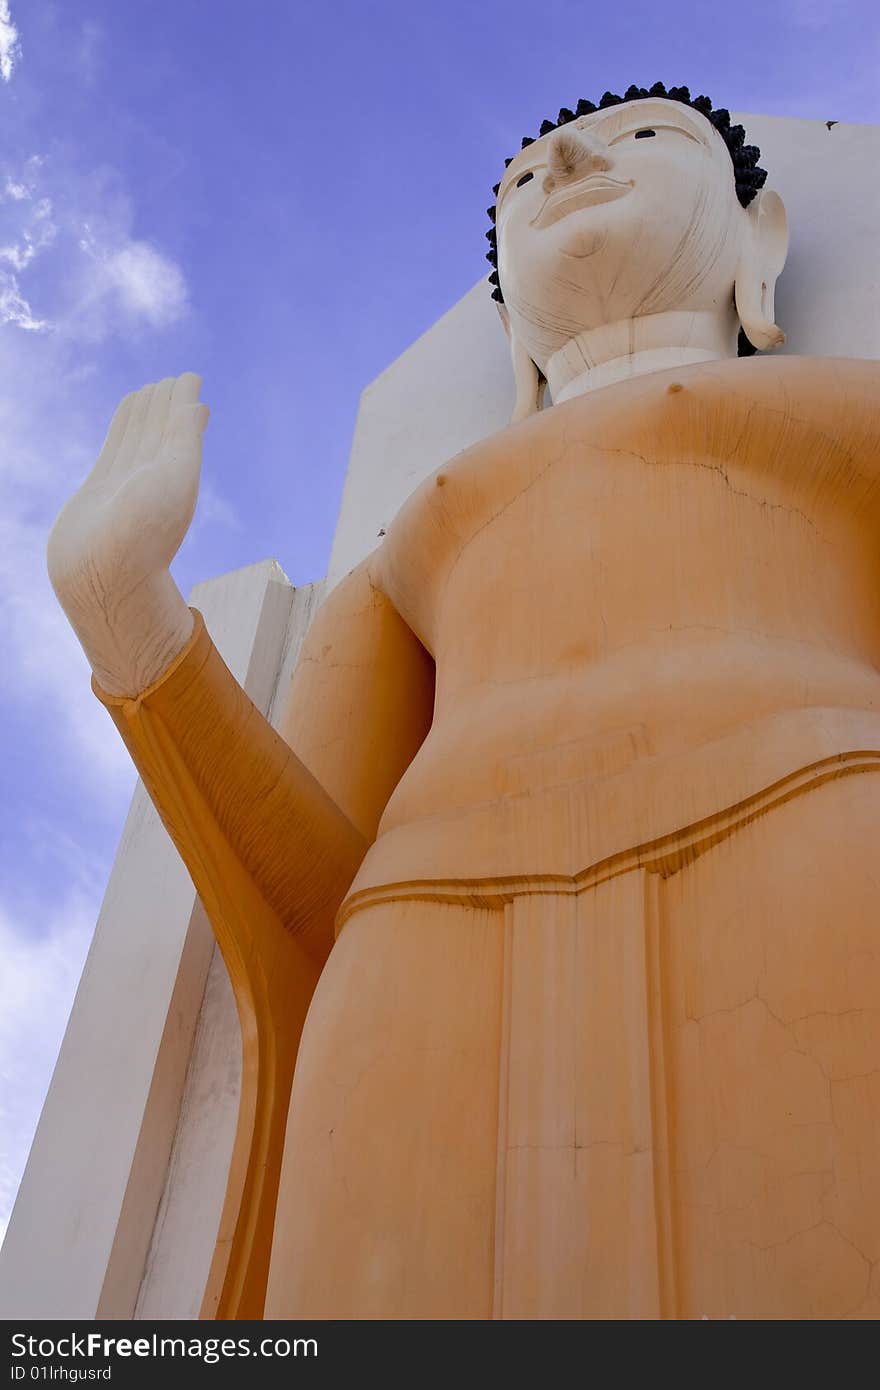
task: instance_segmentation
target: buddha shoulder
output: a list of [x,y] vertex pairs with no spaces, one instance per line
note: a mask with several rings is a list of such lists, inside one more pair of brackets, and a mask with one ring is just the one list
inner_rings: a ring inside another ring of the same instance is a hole
[[565,481],[567,492],[574,478],[608,474],[625,456],[649,467],[703,464],[714,469],[736,470],[757,488],[772,477],[774,488],[790,484],[800,491],[822,483],[848,493],[849,502],[880,508],[880,361],[789,356],[725,360],[654,373],[609,386],[543,411],[466,449],[426,479],[403,505],[370,565],[374,579],[430,648],[425,615],[464,548],[531,489]]

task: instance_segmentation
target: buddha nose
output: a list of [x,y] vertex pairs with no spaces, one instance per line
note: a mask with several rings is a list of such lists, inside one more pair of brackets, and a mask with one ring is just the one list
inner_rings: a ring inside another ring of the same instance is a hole
[[544,181],[544,192],[550,192],[553,188],[572,180],[585,177],[590,173],[608,171],[613,164],[608,147],[599,137],[586,131],[562,127],[554,133],[549,142],[548,155],[548,173]]

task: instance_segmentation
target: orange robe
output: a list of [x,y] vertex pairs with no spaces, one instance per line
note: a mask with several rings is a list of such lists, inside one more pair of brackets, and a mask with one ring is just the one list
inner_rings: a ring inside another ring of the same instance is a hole
[[262,1316],[290,1085],[303,1019],[331,940],[334,914],[366,846],[361,836],[246,697],[214,648],[200,614],[196,611],[193,638],[159,682],[136,699],[113,698],[92,685],[107,707],[194,881],[217,935],[233,983],[243,1038],[242,1099],[229,1185],[206,1297],[218,1317]]

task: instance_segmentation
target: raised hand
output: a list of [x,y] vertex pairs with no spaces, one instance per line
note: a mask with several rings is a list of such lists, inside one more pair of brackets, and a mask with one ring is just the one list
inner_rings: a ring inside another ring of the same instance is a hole
[[190,372],[146,387],[125,397],[113,417],[104,446],[90,475],[61,510],[49,537],[47,558],[50,580],[101,685],[110,694],[136,695],[155,680],[189,639],[193,620],[167,569],[190,526],[198,491],[202,436],[208,417],[208,407],[198,402],[200,379]]

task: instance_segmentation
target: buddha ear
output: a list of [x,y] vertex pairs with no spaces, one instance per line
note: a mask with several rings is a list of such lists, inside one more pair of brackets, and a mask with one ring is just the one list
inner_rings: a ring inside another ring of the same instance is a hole
[[513,331],[506,305],[496,302],[496,307],[510,345],[515,385],[515,402],[510,423],[516,423],[531,416],[541,408],[545,383],[536,365]]
[[746,336],[755,348],[765,350],[778,346],[785,341],[785,334],[774,322],[775,282],[785,263],[788,246],[788,229],[785,208],[779,195],[771,190],[760,191],[747,210],[748,227],[735,277],[735,301],[738,314]]

